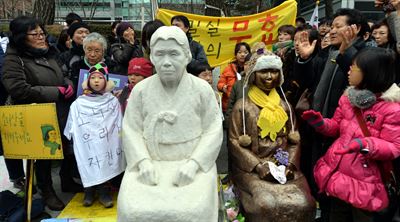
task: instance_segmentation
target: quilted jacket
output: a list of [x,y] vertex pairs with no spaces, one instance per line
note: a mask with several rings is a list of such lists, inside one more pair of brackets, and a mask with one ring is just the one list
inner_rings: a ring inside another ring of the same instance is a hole
[[400,88],[394,83],[390,88],[379,97],[374,105],[369,108],[361,110],[364,119],[371,136],[366,138],[368,145],[369,153],[364,155],[359,152],[350,153],[342,155],[334,154],[338,150],[346,149],[351,140],[358,138],[365,138],[359,125],[353,108],[346,93],[340,98],[339,105],[332,119],[325,118],[323,128],[320,132],[327,136],[338,137],[328,150],[324,156],[319,159],[314,169],[314,176],[320,191],[352,204],[354,207],[370,211],[379,211],[387,207],[389,202],[386,190],[381,178],[380,167],[386,170],[391,168],[391,161],[400,155]]

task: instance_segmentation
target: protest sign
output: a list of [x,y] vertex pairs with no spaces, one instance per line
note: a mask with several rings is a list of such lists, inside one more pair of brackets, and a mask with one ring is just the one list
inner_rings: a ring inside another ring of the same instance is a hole
[[57,119],[56,108],[54,103],[47,103],[45,104],[17,105],[0,107],[0,126],[1,136],[4,152],[4,157],[12,159],[62,159],[63,157],[62,146],[59,127]]

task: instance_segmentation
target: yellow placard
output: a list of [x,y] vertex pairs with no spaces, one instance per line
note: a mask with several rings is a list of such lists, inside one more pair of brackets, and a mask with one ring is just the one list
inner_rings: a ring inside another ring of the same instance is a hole
[[63,157],[62,146],[59,127],[57,119],[56,108],[54,103],[47,103],[45,104],[17,105],[0,107],[0,127],[2,143],[4,151],[4,157],[12,159],[62,159]]
[[61,219],[62,218],[80,218],[75,221],[78,222],[110,222],[117,221],[117,199],[118,193],[113,193],[113,198],[114,206],[111,208],[105,208],[97,199],[91,207],[83,207],[82,202],[84,198],[84,193],[77,193],[57,218]]
[[297,4],[295,0],[287,0],[280,5],[267,11],[257,14],[247,16],[235,17],[218,17],[204,16],[163,9],[158,9],[157,18],[167,25],[171,25],[171,18],[176,15],[184,15],[190,20],[190,32],[193,38],[203,46],[209,62],[212,67],[223,65],[231,61],[234,57],[234,48],[236,43],[241,42],[246,42],[251,46],[256,43],[261,41],[270,46],[277,41],[277,29],[283,25],[294,25],[297,12]]

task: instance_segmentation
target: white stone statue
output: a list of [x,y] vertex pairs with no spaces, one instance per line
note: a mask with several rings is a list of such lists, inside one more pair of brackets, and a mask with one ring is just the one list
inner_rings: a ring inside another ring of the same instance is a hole
[[127,162],[127,166],[118,197],[118,221],[123,222],[139,221],[154,222],[216,222],[218,217],[217,174],[215,162],[222,142],[222,119],[214,93],[210,85],[205,81],[186,72],[186,66],[191,60],[191,54],[188,41],[184,32],[177,27],[169,27],[165,26],[158,29],[153,35],[150,42],[151,53],[150,58],[155,67],[157,74],[145,79],[135,86],[130,97],[123,122],[122,135],[123,147]]

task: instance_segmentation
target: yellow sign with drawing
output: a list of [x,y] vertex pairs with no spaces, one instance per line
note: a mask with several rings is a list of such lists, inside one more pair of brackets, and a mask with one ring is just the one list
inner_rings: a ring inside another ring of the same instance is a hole
[[4,151],[4,157],[12,159],[62,159],[63,157],[62,146],[59,127],[57,119],[56,108],[54,103],[47,103],[45,104],[17,105],[0,107],[0,126],[1,138]]

